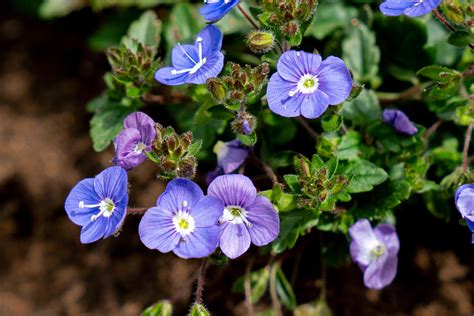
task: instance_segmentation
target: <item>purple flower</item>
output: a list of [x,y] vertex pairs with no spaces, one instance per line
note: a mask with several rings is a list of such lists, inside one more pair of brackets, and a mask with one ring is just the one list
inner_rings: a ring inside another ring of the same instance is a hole
[[380,9],[384,15],[389,16],[396,16],[405,15],[411,17],[416,17],[424,15],[429,13],[433,10],[440,4],[441,0],[388,0],[380,4]]
[[147,158],[145,153],[151,151],[151,146],[156,134],[154,120],[144,113],[140,112],[134,112],[127,116],[124,121],[124,128],[114,140],[114,144],[116,152],[116,156],[113,160],[113,163],[128,170],[133,168],[139,165]]
[[165,192],[157,199],[157,206],[147,210],[139,225],[139,237],[146,247],[165,253],[172,251],[181,258],[199,258],[208,256],[216,249],[219,238],[219,231],[218,220],[224,208],[222,202],[215,198],[204,195],[199,186],[190,180],[182,179],[175,179],[168,183]]
[[248,120],[244,120],[243,124],[242,125],[242,129],[244,134],[246,135],[250,135],[252,132],[253,131]]
[[82,226],[80,237],[81,243],[91,243],[96,241],[101,238],[106,238],[117,232],[125,219],[128,202],[128,180],[126,171],[122,168],[118,167],[109,167],[100,173],[94,178],[88,178],[81,181],[71,190],[65,202],[65,209],[71,221],[78,225]]
[[381,289],[391,283],[396,276],[398,259],[397,255],[399,250],[399,239],[393,226],[389,224],[380,224],[373,230],[368,219],[361,219],[350,227],[349,232],[351,238],[350,251],[352,260],[357,263],[364,273],[364,282],[367,287],[373,289]]
[[219,244],[221,249],[226,256],[233,259],[238,257],[247,251],[251,243],[257,246],[262,246],[268,244],[277,238],[280,228],[280,223],[278,215],[270,201],[266,198],[258,195],[255,187],[248,177],[241,175],[234,174],[232,175],[225,175],[217,177],[208,187],[208,195],[220,199],[224,204],[225,208],[219,220],[220,226],[220,237]]
[[383,112],[383,118],[384,122],[392,125],[397,132],[408,135],[412,135],[417,134],[418,130],[415,126],[409,119],[402,111],[389,109],[385,109]]
[[474,184],[466,184],[459,187],[456,192],[455,197],[455,203],[457,208],[463,217],[466,221],[472,233],[472,243],[474,243]]
[[216,153],[218,162],[218,167],[222,168],[225,174],[231,173],[240,167],[246,159],[249,153],[249,149],[245,147],[237,140],[232,140],[234,141],[226,142],[218,141],[214,147],[214,152]]
[[218,20],[225,16],[229,11],[239,3],[239,0],[204,0],[204,6],[200,10],[201,15],[209,22],[213,22]]
[[281,55],[277,64],[277,73],[273,74],[269,82],[267,92],[267,98],[270,109],[275,113],[285,117],[296,117],[301,115],[307,118],[316,118],[322,115],[329,105],[336,105],[341,103],[347,99],[352,89],[352,80],[349,71],[343,61],[339,58],[330,56],[323,61],[320,55],[298,51],[288,51]]
[[224,56],[221,51],[222,41],[222,33],[216,26],[209,25],[200,32],[197,37],[194,45],[182,45],[179,43],[172,51],[172,67],[165,67],[158,70],[155,74],[155,79],[160,82],[167,85],[181,85],[187,83],[204,84],[208,78],[217,77],[223,68]]

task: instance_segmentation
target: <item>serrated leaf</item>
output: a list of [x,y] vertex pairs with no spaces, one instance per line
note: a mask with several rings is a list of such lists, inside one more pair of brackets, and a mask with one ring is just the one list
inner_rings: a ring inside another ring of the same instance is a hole
[[343,174],[351,178],[350,184],[347,188],[347,193],[357,193],[371,191],[373,187],[382,183],[388,178],[388,175],[384,169],[378,167],[374,164],[366,160],[358,160],[348,164],[343,170]]
[[342,43],[343,58],[352,72],[356,81],[362,83],[370,82],[374,83],[374,78],[376,78],[378,72],[380,59],[380,51],[376,44],[375,33],[369,30],[366,25],[360,23],[358,26],[354,27],[347,38]]
[[129,28],[126,36],[122,38],[122,42],[126,47],[134,52],[138,51],[137,50],[137,42],[142,44],[143,46],[152,48],[157,49],[159,45],[160,41],[161,26],[161,22],[153,11],[150,10],[145,12],[141,15],[139,19],[132,23]]
[[161,301],[144,310],[140,315],[141,316],[171,316],[172,312],[172,305],[167,301]]
[[201,148],[202,146],[202,140],[200,139],[196,140],[188,147],[188,154],[194,156],[196,156]]
[[203,305],[199,304],[194,304],[191,309],[189,313],[189,316],[208,316],[212,315],[210,313]]

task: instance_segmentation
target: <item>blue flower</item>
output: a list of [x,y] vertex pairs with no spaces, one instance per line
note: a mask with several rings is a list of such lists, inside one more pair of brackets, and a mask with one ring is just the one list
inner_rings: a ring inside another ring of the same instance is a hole
[[71,221],[78,225],[82,226],[80,241],[83,243],[91,243],[96,241],[101,238],[107,238],[119,230],[125,218],[128,201],[128,180],[126,171],[120,167],[109,167],[100,173],[94,178],[88,178],[81,181],[72,189],[65,202],[65,209]]
[[204,6],[200,10],[200,12],[203,16],[208,22],[212,22],[216,21],[220,19],[224,16],[234,7],[239,3],[239,0],[204,0]]
[[344,62],[339,58],[330,56],[323,61],[320,55],[298,51],[289,51],[282,54],[277,64],[277,73],[273,74],[269,82],[267,92],[267,99],[271,111],[285,117],[296,117],[301,115],[307,118],[316,118],[322,115],[329,105],[336,105],[341,103],[347,99],[352,89],[352,79],[348,70]]
[[459,187],[456,192],[455,197],[455,203],[458,210],[466,221],[468,226],[472,233],[472,243],[474,243],[474,184],[466,184]]
[[433,10],[440,4],[441,0],[388,0],[380,4],[380,9],[384,15],[389,16],[396,16],[405,15],[411,17],[416,17],[424,15],[429,13]]
[[412,136],[418,132],[418,130],[416,127],[402,111],[389,109],[385,109],[383,112],[383,119],[385,123],[391,124],[396,131],[400,133]]
[[200,258],[208,256],[216,249],[219,239],[219,231],[218,220],[224,209],[223,203],[217,199],[209,196],[205,196],[199,186],[190,180],[182,179],[175,179],[168,183],[165,192],[157,199],[157,206],[147,210],[139,225],[139,231],[140,239],[146,247],[165,253],[172,251],[181,258]]
[[185,44],[185,45],[178,44],[172,51],[172,67],[165,67],[158,70],[155,74],[155,79],[160,82],[167,85],[179,85],[187,83],[198,84],[204,84],[208,78],[216,77],[222,70],[224,62],[224,56],[221,51],[222,41],[223,38],[222,33],[216,26],[209,25],[200,32],[197,37],[194,45]]
[[214,152],[216,153],[218,162],[218,167],[222,169],[226,175],[227,174],[233,172],[241,166],[249,154],[249,150],[238,140],[232,140],[234,141],[226,142],[218,141],[214,147]]

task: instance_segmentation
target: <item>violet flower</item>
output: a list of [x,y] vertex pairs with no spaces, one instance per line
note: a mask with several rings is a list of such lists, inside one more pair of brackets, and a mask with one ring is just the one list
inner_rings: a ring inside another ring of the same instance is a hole
[[218,141],[214,147],[214,152],[216,153],[218,162],[218,167],[222,168],[225,174],[231,173],[240,167],[246,159],[250,151],[238,140],[232,140],[234,141],[226,142]]
[[187,179],[175,179],[168,183],[166,189],[157,200],[157,206],[147,210],[139,225],[139,231],[140,239],[146,247],[165,253],[172,251],[181,258],[200,258],[209,256],[217,247],[219,238],[219,231],[218,220],[223,211],[223,202],[213,197],[205,196],[197,184]]
[[271,111],[285,117],[296,117],[301,115],[307,118],[313,119],[322,115],[329,105],[336,105],[341,103],[347,99],[350,94],[352,87],[352,79],[348,70],[344,62],[339,58],[330,56],[323,61],[320,55],[299,51],[295,51],[291,50],[282,54],[277,63],[277,73],[273,74],[269,81],[267,91],[267,99]]
[[204,6],[200,10],[201,15],[209,22],[214,22],[220,19],[226,15],[229,11],[239,3],[239,0],[204,0]]
[[216,27],[212,25],[207,25],[198,35],[194,45],[182,45],[179,43],[172,49],[172,67],[165,67],[158,70],[155,74],[155,79],[164,84],[173,86],[187,83],[198,84],[205,84],[207,79],[217,76],[223,68],[224,56],[221,51],[222,42],[223,36],[221,31]]
[[456,192],[455,197],[455,203],[458,210],[466,221],[468,226],[472,233],[472,243],[474,243],[474,184],[466,184],[459,187]]
[[81,181],[71,190],[65,202],[65,209],[70,220],[74,223],[82,227],[80,238],[81,243],[91,243],[96,241],[101,238],[106,238],[112,235],[119,230],[126,216],[126,210],[128,203],[128,180],[126,171],[120,167],[109,167],[100,173],[94,178],[88,178]]
[[124,121],[124,128],[114,140],[116,155],[113,161],[116,165],[124,168],[128,170],[137,166],[147,159],[145,153],[151,151],[151,146],[156,134],[154,120],[144,113],[140,112],[134,112],[127,116]]
[[232,259],[237,258],[248,250],[251,243],[257,246],[262,246],[268,244],[277,238],[280,230],[280,222],[278,214],[271,203],[267,198],[258,195],[255,187],[249,178],[243,175],[232,174],[217,177],[208,187],[208,195],[217,198],[223,202],[224,206],[224,210],[219,220],[220,228],[220,238],[219,242],[220,248],[225,255]]
[[387,0],[380,4],[380,9],[383,14],[387,16],[396,16],[405,15],[411,17],[416,17],[424,15],[429,13],[437,7],[441,2],[441,0]]
[[364,283],[368,288],[375,289],[381,289],[391,283],[396,276],[398,259],[397,255],[399,250],[399,239],[393,226],[389,224],[380,224],[373,230],[370,223],[367,219],[362,219],[353,224],[349,229],[349,233],[351,238],[350,251],[352,260],[358,264],[364,274]]
[[402,111],[398,110],[388,109],[383,110],[383,118],[384,122],[392,125],[397,132],[411,136],[417,133],[418,129],[416,127]]

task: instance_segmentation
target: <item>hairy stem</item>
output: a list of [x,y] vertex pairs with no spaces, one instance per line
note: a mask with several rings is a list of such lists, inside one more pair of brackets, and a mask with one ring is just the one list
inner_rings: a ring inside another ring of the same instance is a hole
[[[455,30],[457,29],[453,26],[451,24],[436,8],[432,10],[433,15],[450,31],[453,32],[457,31]],[[469,47],[474,50],[474,44],[469,44]]]
[[196,297],[196,304],[200,304],[200,306],[203,302],[202,295],[204,287],[205,279],[205,274],[207,266],[207,257],[202,259],[197,280]]
[[469,165],[469,158],[468,156],[469,148],[471,140],[472,131],[474,124],[472,121],[466,132],[465,140],[464,144],[463,153],[463,171],[466,173],[468,171]]
[[308,133],[313,139],[317,140],[318,138],[318,134],[317,134],[303,117],[297,117],[297,120]]
[[240,2],[237,6],[238,9],[249,23],[256,29],[259,29],[259,27],[253,20],[250,16],[244,9],[241,5]]
[[254,152],[251,153],[251,158],[260,165],[260,166],[265,172],[267,176],[272,182],[274,184],[275,184],[279,183],[278,178],[276,174],[271,167],[258,158]]
[[474,65],[472,65],[461,74],[463,78],[467,78],[474,75]]
[[126,212],[130,215],[143,215],[147,210],[147,208],[134,208],[128,207]]
[[253,316],[254,312],[252,300],[252,292],[250,278],[250,274],[253,263],[253,260],[251,259],[247,266],[245,273],[245,281],[244,285],[245,293],[245,306],[246,304],[247,313],[249,316]]

